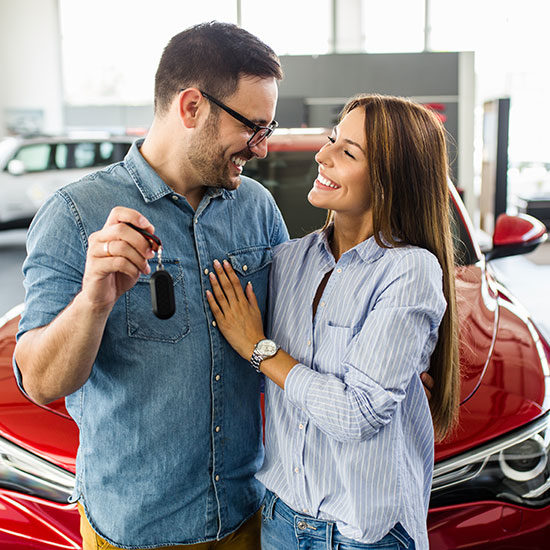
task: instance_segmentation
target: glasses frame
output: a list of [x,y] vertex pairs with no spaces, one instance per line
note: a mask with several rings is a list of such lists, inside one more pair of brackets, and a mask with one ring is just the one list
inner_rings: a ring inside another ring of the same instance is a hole
[[[199,90],[204,97],[216,105],[237,120],[253,131],[253,134],[247,142],[247,145],[249,149],[259,144],[270,137],[274,130],[278,127],[278,123],[275,120],[267,126],[261,126],[256,124],[207,93],[201,90]],[[261,131],[266,132],[256,141],[253,140]]]

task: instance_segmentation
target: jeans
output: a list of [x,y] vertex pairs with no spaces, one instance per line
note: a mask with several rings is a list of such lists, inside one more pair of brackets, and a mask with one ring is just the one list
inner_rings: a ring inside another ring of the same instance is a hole
[[275,494],[267,490],[262,515],[262,550],[363,550],[367,549],[388,550],[415,550],[415,543],[399,523],[395,525],[385,537],[374,543],[363,543],[355,541],[344,536],[339,532],[335,523],[330,521],[314,519],[306,515],[297,513],[280,500]]

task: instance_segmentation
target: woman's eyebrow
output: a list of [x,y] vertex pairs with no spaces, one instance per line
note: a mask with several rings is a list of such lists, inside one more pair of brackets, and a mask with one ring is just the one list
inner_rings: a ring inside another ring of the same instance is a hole
[[344,139],[345,142],[358,148],[364,153],[365,153],[364,149],[363,148],[360,144],[357,143],[352,140],[345,138]]

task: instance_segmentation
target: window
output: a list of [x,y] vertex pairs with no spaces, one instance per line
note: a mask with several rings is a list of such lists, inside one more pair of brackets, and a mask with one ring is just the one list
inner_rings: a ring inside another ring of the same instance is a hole
[[51,146],[48,144],[36,144],[32,145],[28,145],[21,148],[16,154],[14,158],[23,162],[26,171],[29,172],[43,171],[52,168],[50,160],[51,152]]

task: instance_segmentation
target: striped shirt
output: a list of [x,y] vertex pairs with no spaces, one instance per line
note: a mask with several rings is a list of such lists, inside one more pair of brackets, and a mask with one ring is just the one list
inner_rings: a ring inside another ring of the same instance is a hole
[[[380,248],[372,237],[348,251],[335,263],[324,232],[317,232],[300,239],[287,242],[276,248],[271,272],[267,331],[270,337],[299,362],[288,374],[284,391],[271,381],[266,379],[266,456],[257,478],[293,509],[316,518],[335,521],[342,535],[364,543],[379,541],[399,521],[420,548],[428,548],[426,522],[433,468],[433,429],[429,406],[419,375],[429,368],[430,357],[437,342],[439,324],[446,308],[442,287],[442,271],[434,255],[418,247]],[[325,274],[332,271],[313,320],[312,306],[316,292]]]

